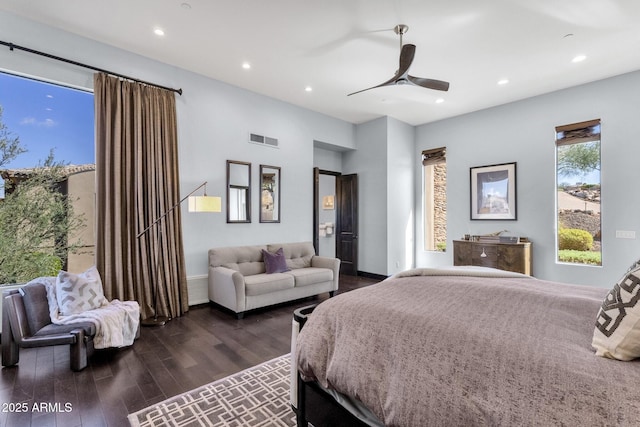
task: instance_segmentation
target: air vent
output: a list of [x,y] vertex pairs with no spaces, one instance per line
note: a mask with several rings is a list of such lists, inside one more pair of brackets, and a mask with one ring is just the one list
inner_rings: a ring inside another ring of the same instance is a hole
[[276,147],[278,146],[278,141],[276,138],[266,137],[265,138],[265,144]]
[[264,136],[255,134],[250,134],[250,141],[256,143],[264,144]]
[[278,148],[278,139],[276,138],[268,137],[261,135],[251,133],[250,136],[250,142],[253,143],[271,147]]

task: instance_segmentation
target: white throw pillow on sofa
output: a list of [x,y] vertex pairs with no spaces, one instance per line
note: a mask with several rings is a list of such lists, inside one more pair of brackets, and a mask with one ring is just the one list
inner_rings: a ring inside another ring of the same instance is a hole
[[93,266],[84,272],[79,274],[60,271],[56,280],[56,297],[60,314],[64,316],[81,313],[90,310],[101,307],[108,303],[104,295],[102,283],[97,267]]

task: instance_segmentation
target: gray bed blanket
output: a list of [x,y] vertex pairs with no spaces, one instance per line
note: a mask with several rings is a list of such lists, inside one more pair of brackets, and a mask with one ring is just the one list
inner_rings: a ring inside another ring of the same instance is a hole
[[296,347],[297,366],[304,378],[359,399],[387,426],[640,426],[640,361],[624,362],[597,357],[591,345],[596,315],[608,289],[557,283],[522,277],[474,277],[467,274],[439,276],[420,270],[337,296],[322,303],[315,309],[299,335]]

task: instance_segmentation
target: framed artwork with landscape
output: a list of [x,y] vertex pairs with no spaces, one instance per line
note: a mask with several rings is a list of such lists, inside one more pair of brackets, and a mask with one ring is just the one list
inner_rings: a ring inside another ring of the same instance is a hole
[[516,162],[508,163],[475,167],[470,168],[470,176],[471,220],[517,220],[516,189]]

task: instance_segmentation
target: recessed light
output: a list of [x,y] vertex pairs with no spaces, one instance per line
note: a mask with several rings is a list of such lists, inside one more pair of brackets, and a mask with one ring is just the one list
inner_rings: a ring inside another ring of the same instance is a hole
[[306,92],[312,92],[313,90],[314,89],[310,86],[306,86],[305,89]]
[[575,56],[572,60],[573,63],[576,63],[584,61],[586,59],[586,55],[581,55],[583,54]]
[[242,64],[242,68],[244,69],[248,69],[247,70],[251,68],[251,64],[247,62],[245,62]]
[[496,83],[499,85],[505,85],[509,83],[509,80],[507,79],[501,79]]
[[165,34],[165,32],[160,28],[155,28],[154,30],[154,34],[156,34],[158,36],[164,36]]
[[437,99],[436,99],[435,103],[439,104],[444,103],[444,99],[443,98],[439,98]]

